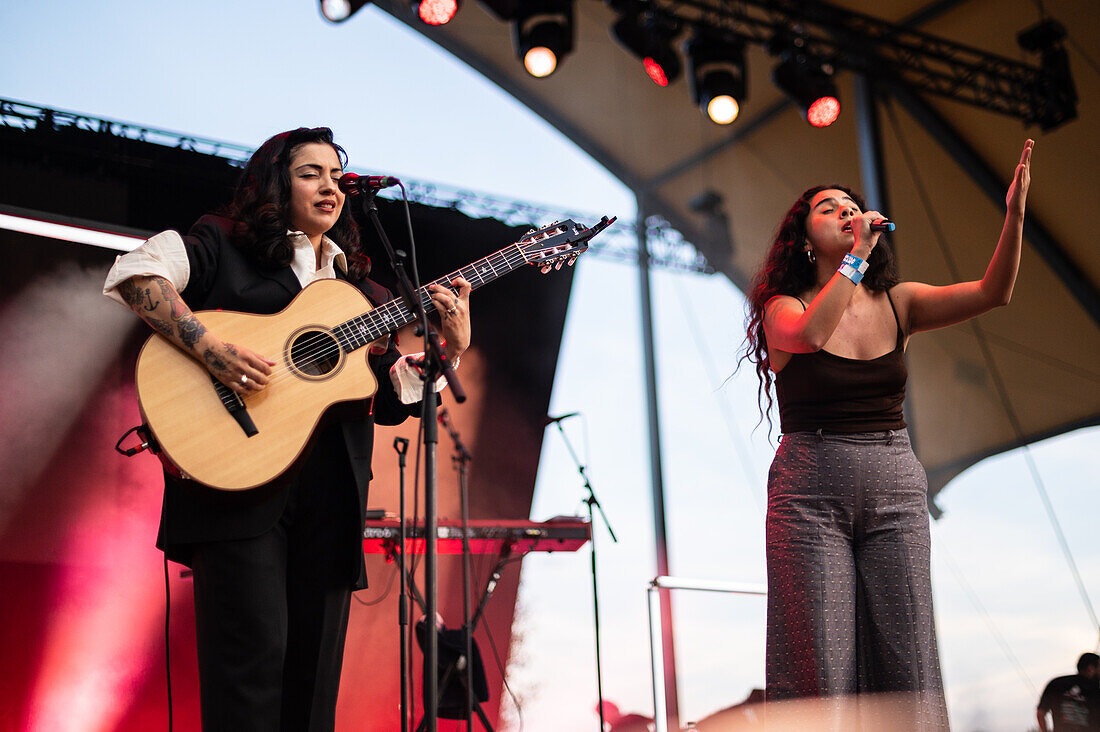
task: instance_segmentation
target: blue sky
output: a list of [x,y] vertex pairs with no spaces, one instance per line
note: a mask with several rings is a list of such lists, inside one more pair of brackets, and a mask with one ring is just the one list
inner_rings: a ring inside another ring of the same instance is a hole
[[[631,193],[549,126],[445,53],[371,6],[340,27],[322,22],[313,0],[166,3],[62,1],[0,4],[5,43],[0,48],[0,96],[253,146],[274,132],[301,125],[331,125],[357,168],[443,183],[561,208],[633,217]],[[1046,679],[1069,671],[1078,654],[1098,643],[1020,452],[988,459],[956,479],[939,497],[946,516],[933,525],[933,573],[943,666],[953,723],[958,730],[1025,730],[1034,725],[1033,705]],[[722,386],[733,369],[742,337],[743,297],[722,277],[656,271],[654,279],[660,401],[671,562],[674,573],[689,577],[757,582],[764,579],[763,536],[764,484],[774,444],[756,424],[755,379],[746,369]],[[632,266],[588,256],[579,262],[552,402],[552,413],[579,411],[584,416],[566,423],[620,542],[598,531],[606,696],[628,711],[652,710],[644,591],[654,567],[636,274]],[[526,558],[509,678],[522,700],[527,731],[592,728],[595,700],[588,556],[579,554]],[[763,602],[759,598],[679,595],[675,603],[683,719],[696,718],[743,698],[763,677]],[[1100,431],[1089,430],[1048,441],[1031,449],[1091,596],[1100,598],[1100,548],[1096,541]],[[556,430],[545,439],[532,519],[583,512],[583,487]],[[1035,186],[1042,186],[1042,156],[1035,161]],[[470,2],[462,12],[481,12]]]

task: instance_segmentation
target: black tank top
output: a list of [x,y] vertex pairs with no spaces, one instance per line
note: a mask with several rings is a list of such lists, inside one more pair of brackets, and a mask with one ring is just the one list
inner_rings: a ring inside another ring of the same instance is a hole
[[775,381],[782,433],[825,431],[850,433],[905,429],[903,410],[907,372],[904,357],[904,335],[892,299],[887,295],[897,328],[897,338],[894,350],[877,358],[867,360],[847,358],[822,350],[810,353],[793,354],[785,367],[776,376]]

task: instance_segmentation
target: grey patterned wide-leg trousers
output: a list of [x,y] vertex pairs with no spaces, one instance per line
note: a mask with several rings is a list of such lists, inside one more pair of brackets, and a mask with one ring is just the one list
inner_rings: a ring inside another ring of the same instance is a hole
[[[766,532],[768,573],[766,683],[768,701],[823,696],[835,701],[849,695],[889,692],[895,712],[889,729],[946,730],[948,726],[933,618],[929,560],[930,548],[925,473],[912,451],[906,430],[871,433],[794,433],[785,435],[770,470]],[[865,710],[860,727],[872,725]]]

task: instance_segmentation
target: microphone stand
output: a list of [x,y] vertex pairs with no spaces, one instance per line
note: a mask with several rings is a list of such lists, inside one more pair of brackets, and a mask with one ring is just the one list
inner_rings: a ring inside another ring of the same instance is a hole
[[586,467],[579,459],[561,425],[562,419],[557,419],[555,424],[578,470],[588,494],[585,500],[588,511],[589,525],[592,529],[591,534],[591,567],[594,614],[596,665],[600,732],[605,729],[605,723],[603,705],[601,651],[600,618],[598,594],[596,536],[594,520],[594,507],[598,512],[613,542],[618,543],[617,538],[586,474]]
[[433,632],[426,634],[424,666],[431,671],[425,674],[425,711],[428,732],[436,732],[438,716],[438,635],[435,624],[438,602],[437,569],[437,542],[438,536],[436,450],[438,439],[436,413],[435,382],[441,374],[446,377],[456,402],[465,402],[466,395],[442,347],[437,333],[430,327],[424,300],[411,282],[405,270],[406,252],[394,250],[379,219],[375,191],[364,191],[361,200],[362,211],[371,221],[387,254],[396,278],[395,287],[412,312],[417,314],[420,325],[418,329],[424,337],[425,353],[423,367],[424,377],[421,423],[424,435],[425,455],[425,536],[426,542],[425,575],[426,616]]
[[408,603],[406,583],[407,562],[406,551],[407,528],[405,483],[406,457],[409,440],[401,437],[395,437],[393,445],[398,455],[399,473],[399,536],[398,569],[400,573],[399,600],[399,608],[400,671],[401,677],[400,690],[401,732],[408,732],[409,724],[409,703],[410,699],[408,677],[408,654],[409,632]]
[[462,570],[463,590],[463,628],[465,632],[466,730],[472,730],[473,703],[473,680],[472,629],[470,619],[471,581],[471,552],[469,542],[468,469],[472,456],[461,440],[460,434],[450,421],[447,409],[443,408],[439,410],[439,421],[447,431],[454,444],[454,453],[451,461],[458,471],[459,478],[463,564]]

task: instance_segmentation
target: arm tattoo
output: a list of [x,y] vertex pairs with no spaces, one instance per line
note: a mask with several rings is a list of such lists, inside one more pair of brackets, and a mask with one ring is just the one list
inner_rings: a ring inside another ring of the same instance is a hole
[[168,336],[172,335],[172,326],[154,314],[156,309],[160,304],[159,300],[154,302],[152,297],[151,288],[147,287],[143,288],[137,286],[133,278],[124,281],[117,286],[117,291],[126,303],[155,330],[163,335]]
[[135,284],[132,278],[119,284],[117,289],[120,295],[127,304],[136,311],[139,308],[147,312],[153,312],[161,302],[152,300],[151,288],[140,288]]
[[196,344],[206,332],[205,328],[198,320],[179,296],[172,285],[162,277],[154,277],[153,280],[158,284],[161,294],[170,309],[170,319],[176,323],[178,335],[183,345],[192,350]]
[[167,337],[172,335],[173,330],[170,324],[160,319],[150,315],[144,318],[148,324],[161,334]]
[[180,338],[183,344],[189,349],[194,350],[194,346],[201,338],[205,334],[206,330],[198,320],[193,315],[189,315],[182,318],[177,322],[177,326]]
[[228,366],[224,360],[223,360],[210,349],[206,349],[203,354],[203,360],[211,371],[224,372],[227,370]]

